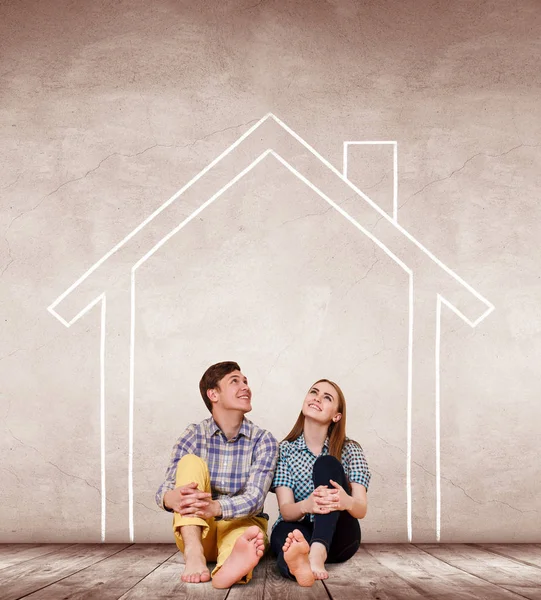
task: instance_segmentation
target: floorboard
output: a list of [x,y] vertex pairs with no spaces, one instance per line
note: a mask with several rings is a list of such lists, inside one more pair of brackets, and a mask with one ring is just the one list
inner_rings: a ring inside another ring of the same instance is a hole
[[332,599],[348,600],[357,600],[361,598],[368,600],[427,600],[424,596],[398,575],[382,564],[368,552],[367,545],[362,545],[356,555],[346,563],[326,565],[330,578],[323,583]]
[[495,553],[521,562],[527,565],[541,568],[541,544],[474,544],[476,546]]
[[102,544],[85,545],[81,544],[59,549],[42,556],[0,570],[0,580],[1,600],[16,600],[58,581],[109,557],[126,548],[129,544],[100,545]]
[[97,563],[25,597],[25,600],[57,600],[61,598],[77,598],[77,600],[116,600],[136,585],[164,562],[173,556],[178,550],[174,544],[169,545],[163,544],[155,545],[132,545],[102,561]]
[[367,551],[383,565],[389,568],[422,594],[429,598],[438,598],[438,600],[518,600],[519,596],[445,563],[421,549],[411,545],[391,545],[384,544],[367,546]]
[[4,545],[0,546],[0,570],[14,565],[20,563],[61,550],[68,547],[73,546],[73,544],[15,544],[11,545]]
[[479,578],[501,588],[518,594],[530,600],[541,600],[541,570],[512,559],[488,551],[481,547],[465,544],[427,544],[418,546],[440,560],[454,567],[470,573]]

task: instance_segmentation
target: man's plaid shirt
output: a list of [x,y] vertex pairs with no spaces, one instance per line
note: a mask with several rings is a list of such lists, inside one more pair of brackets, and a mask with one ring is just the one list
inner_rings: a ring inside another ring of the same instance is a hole
[[166,509],[163,504],[163,497],[166,492],[175,488],[177,463],[186,454],[193,454],[203,459],[208,465],[210,476],[212,498],[220,503],[222,511],[222,518],[227,520],[261,513],[272,481],[278,453],[278,442],[269,432],[258,427],[245,417],[237,436],[228,441],[226,437],[212,417],[197,424],[190,424],[173,447],[169,466],[166,471],[165,480],[156,492],[156,501],[159,507]]
[[[279,457],[271,488],[273,493],[277,487],[283,486],[292,488],[295,502],[299,502],[309,497],[314,490],[312,475],[315,462],[317,458],[307,446],[302,433],[294,442],[282,441],[279,446]],[[348,481],[361,484],[368,490],[371,474],[361,446],[354,441],[346,439],[342,452],[341,463]],[[320,455],[329,455],[329,438],[327,436]],[[273,527],[283,519],[280,514]],[[310,515],[312,521],[315,515]]]

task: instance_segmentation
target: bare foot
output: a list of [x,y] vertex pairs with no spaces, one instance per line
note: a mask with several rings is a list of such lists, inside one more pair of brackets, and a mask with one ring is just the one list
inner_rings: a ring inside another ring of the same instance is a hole
[[192,551],[187,551],[186,548],[184,553],[185,563],[185,568],[181,578],[182,581],[188,583],[202,583],[210,581],[210,573],[207,567],[206,560],[202,552]]
[[222,589],[231,587],[251,571],[258,563],[264,552],[264,534],[258,526],[251,526],[243,532],[243,533],[237,540],[230,555],[212,579],[212,584],[214,588]]
[[327,552],[325,546],[317,542],[311,545],[309,556],[309,561],[311,569],[316,580],[328,579],[329,575],[325,568],[325,561],[327,557]]
[[309,560],[309,556],[310,548],[302,533],[297,528],[294,531],[289,533],[284,545],[282,549],[284,553],[284,558],[292,575],[294,575],[299,585],[305,587],[310,587],[314,584],[315,578]]

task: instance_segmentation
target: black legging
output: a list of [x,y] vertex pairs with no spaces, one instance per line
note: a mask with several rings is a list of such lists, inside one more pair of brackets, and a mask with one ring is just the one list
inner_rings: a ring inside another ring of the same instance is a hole
[[[300,530],[309,543],[320,542],[327,548],[327,557],[326,562],[331,563],[344,562],[353,556],[360,546],[361,532],[358,520],[350,515],[348,511],[334,511],[327,514],[315,514],[313,523],[308,515],[301,521],[286,522],[282,521],[275,526],[272,532],[270,541],[271,549],[277,557],[277,564],[281,574],[285,577],[295,579],[291,574],[284,558],[282,548],[289,533],[296,529]],[[330,478],[338,483],[349,493],[350,487],[341,464],[335,457],[327,455],[318,457],[314,465],[313,472],[314,489],[321,485],[327,485],[330,489],[335,489],[330,483]]]

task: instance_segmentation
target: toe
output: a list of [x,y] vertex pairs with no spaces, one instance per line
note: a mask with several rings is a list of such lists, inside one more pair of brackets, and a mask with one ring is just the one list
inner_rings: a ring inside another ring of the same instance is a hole
[[206,582],[210,581],[210,573],[208,570],[201,573],[200,580],[202,582]]
[[303,541],[304,539],[304,537],[300,530],[296,529],[295,529],[292,534],[295,540],[298,541]]

